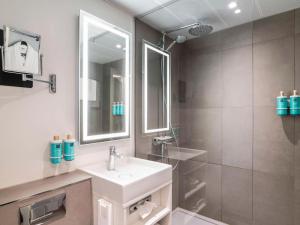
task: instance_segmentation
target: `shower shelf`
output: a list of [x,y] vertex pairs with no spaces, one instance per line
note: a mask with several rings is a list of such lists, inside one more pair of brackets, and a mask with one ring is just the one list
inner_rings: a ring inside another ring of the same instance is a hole
[[202,210],[206,207],[206,203],[204,199],[200,199],[199,203],[200,203],[198,207],[195,209],[190,210],[195,213],[198,213],[202,211],[200,210]]
[[185,201],[187,199],[196,193],[200,190],[204,188],[205,186],[206,188],[206,183],[204,182],[202,182],[199,184],[194,188],[185,194],[184,197]]
[[184,176],[192,173],[198,170],[207,165],[207,163],[201,163],[200,165],[183,173]]

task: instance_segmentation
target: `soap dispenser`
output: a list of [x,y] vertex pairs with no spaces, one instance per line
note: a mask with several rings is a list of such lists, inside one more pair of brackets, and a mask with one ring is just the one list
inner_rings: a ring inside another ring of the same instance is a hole
[[282,116],[286,116],[288,113],[288,100],[287,96],[285,96],[283,91],[280,91],[280,96],[277,97],[277,106],[276,111],[277,109],[277,115]]
[[112,107],[112,114],[114,117],[117,113],[117,106],[116,102],[113,102]]
[[292,97],[291,95],[290,98],[290,114],[295,116],[296,115],[300,115],[300,96],[298,95],[296,89],[295,91],[294,89]]
[[119,113],[122,117],[124,114],[124,105],[122,101],[120,104]]
[[50,143],[50,159],[51,163],[56,165],[57,164],[61,163],[62,159],[62,140],[60,140],[59,136],[54,136],[52,141]]
[[75,143],[75,139],[73,139],[71,135],[68,134],[65,140],[64,141],[64,160],[69,161],[73,161],[75,157],[74,147]]

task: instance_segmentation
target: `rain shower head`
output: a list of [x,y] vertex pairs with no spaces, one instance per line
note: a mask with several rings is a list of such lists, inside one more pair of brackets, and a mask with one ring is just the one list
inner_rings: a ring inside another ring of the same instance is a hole
[[199,24],[199,23],[194,25],[187,31],[193,36],[197,36],[197,37],[209,34],[210,33],[213,31],[213,27],[211,25],[203,24]]
[[[177,31],[189,28],[188,31],[189,34],[193,36],[198,37],[209,34],[210,33],[213,31],[213,27],[210,25],[198,23],[195,23],[191,24],[173,29],[165,32],[163,32],[162,45],[163,47],[165,42],[165,37],[166,35],[171,33]],[[178,44],[185,42],[187,39],[187,37],[183,35],[178,35],[176,38],[169,46],[166,50],[170,50],[176,43],[180,43]]]

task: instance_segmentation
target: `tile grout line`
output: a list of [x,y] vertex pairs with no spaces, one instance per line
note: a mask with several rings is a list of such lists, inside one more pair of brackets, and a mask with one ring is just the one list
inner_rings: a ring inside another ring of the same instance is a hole
[[251,219],[251,223],[254,224],[254,118],[255,120],[254,113],[254,40],[253,42],[254,36],[254,22],[252,22],[252,167],[251,171],[252,185],[252,210],[251,214],[252,218]]
[[[293,120],[294,128],[294,133],[293,140],[294,138],[293,149],[293,180],[293,204],[293,220],[295,220],[295,205],[294,205],[296,194],[296,140],[296,119],[294,116]],[[296,89],[296,10],[294,10],[294,36],[293,34],[294,42],[294,49],[293,47],[294,53],[294,90]]]

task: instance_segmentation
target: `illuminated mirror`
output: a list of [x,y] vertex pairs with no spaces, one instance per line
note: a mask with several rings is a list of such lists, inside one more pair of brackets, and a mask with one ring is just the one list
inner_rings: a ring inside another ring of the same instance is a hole
[[170,55],[169,53],[150,43],[143,40],[143,111],[143,125],[144,133],[149,133],[165,131],[169,131],[170,117]]
[[130,111],[129,92],[130,56],[130,34],[125,31],[98,18],[85,12],[81,11],[80,14],[80,65],[79,90],[80,143],[84,144],[88,143],[129,137],[129,115]]

